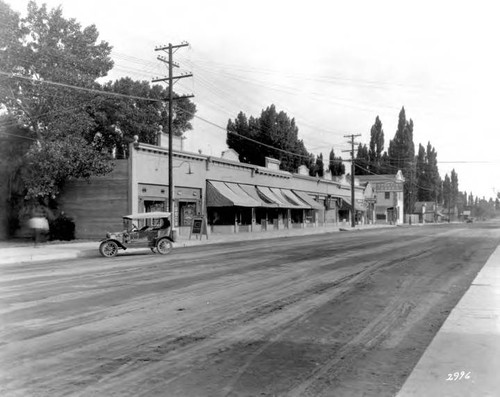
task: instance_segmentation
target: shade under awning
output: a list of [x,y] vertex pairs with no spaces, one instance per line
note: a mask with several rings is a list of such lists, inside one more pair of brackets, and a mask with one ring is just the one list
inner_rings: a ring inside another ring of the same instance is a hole
[[259,207],[260,203],[241,190],[241,191],[236,192],[223,182],[219,181],[207,181],[207,207],[225,207],[229,206],[252,207]]
[[271,188],[271,190],[281,198],[287,202],[291,203],[294,206],[291,208],[300,209],[310,209],[310,206],[305,204],[305,203],[296,196],[291,190],[285,189]]
[[324,209],[324,206],[317,202],[311,197],[307,193],[299,191],[293,190],[294,195],[295,194],[312,208],[320,210],[320,209]]

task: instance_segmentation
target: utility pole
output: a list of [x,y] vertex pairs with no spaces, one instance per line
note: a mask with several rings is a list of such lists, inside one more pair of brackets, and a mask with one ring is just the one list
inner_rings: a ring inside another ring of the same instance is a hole
[[350,138],[351,150],[345,151],[342,152],[351,152],[351,227],[355,228],[355,191],[354,182],[355,168],[354,149],[354,145],[357,144],[354,140],[357,137],[361,136],[361,134],[352,134],[348,135],[344,135],[345,138]]
[[192,77],[191,73],[183,74],[179,76],[173,76],[173,67],[179,67],[179,65],[173,61],[173,50],[178,48],[185,47],[189,45],[186,41],[177,45],[168,44],[168,46],[155,47],[155,51],[168,51],[168,59],[162,56],[158,56],[157,59],[168,64],[168,78],[161,78],[153,79],[152,82],[157,82],[168,81],[168,87],[169,93],[167,101],[168,101],[168,145],[169,147],[168,156],[169,182],[168,180],[169,187],[168,208],[172,215],[172,219],[174,222],[174,212],[173,203],[174,191],[173,168],[173,157],[172,153],[173,147],[173,101],[181,99],[194,97],[194,95],[179,96],[173,97],[173,89],[174,79],[176,81],[182,78]]

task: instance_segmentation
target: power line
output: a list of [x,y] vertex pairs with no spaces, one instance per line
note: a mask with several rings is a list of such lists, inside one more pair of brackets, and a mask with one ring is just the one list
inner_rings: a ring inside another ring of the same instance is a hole
[[[41,80],[36,83],[41,83],[75,89],[98,94],[114,96],[126,98],[156,102],[164,102],[164,100],[159,99],[135,96],[126,94],[122,94],[83,87],[70,85],[71,84],[60,83],[47,80]],[[278,151],[292,155],[305,158],[309,158],[309,157],[281,149],[255,140],[240,134],[234,131],[230,131],[223,127],[191,112],[184,109],[179,109],[179,112],[184,112],[189,114],[196,118],[201,120],[220,129],[252,142]],[[18,78],[30,81],[34,80],[24,76],[13,75],[4,71],[0,71],[0,75],[5,75],[14,78]]]

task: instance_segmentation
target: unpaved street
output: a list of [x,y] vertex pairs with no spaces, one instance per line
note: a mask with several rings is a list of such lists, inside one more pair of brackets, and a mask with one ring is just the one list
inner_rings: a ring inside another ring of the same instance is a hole
[[97,257],[62,262],[6,265],[0,266],[0,395],[5,396],[330,396],[390,396],[396,393],[449,313],[500,241],[499,225],[485,223],[382,229],[194,247],[176,250],[169,256],[154,255],[147,251],[105,259]]

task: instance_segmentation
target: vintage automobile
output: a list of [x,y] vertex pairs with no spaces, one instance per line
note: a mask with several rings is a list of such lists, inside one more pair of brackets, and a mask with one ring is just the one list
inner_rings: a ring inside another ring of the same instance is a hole
[[164,255],[170,253],[173,247],[173,242],[171,225],[170,220],[171,216],[171,212],[148,212],[146,213],[140,213],[123,216],[124,230],[119,232],[108,232],[105,239],[101,240],[98,252],[105,257],[113,257],[117,255],[119,249],[136,248],[150,248],[153,253],[157,252]]

